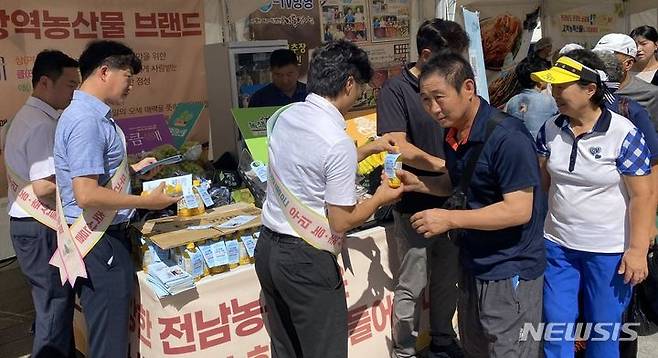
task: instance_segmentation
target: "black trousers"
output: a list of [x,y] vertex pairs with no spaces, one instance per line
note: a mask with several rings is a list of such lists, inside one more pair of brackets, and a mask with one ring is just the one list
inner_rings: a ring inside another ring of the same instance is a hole
[[335,256],[331,253],[313,248],[302,239],[274,232],[263,226],[255,251],[255,267],[267,308],[267,319],[271,341],[272,358],[347,358],[347,308],[344,285]]
[[456,310],[459,293],[457,286],[457,281],[460,273],[459,258],[459,249],[454,242],[444,237],[434,238],[435,242],[430,249],[430,275],[429,279],[430,301],[430,324],[431,346],[435,348],[451,344],[456,340],[456,334],[453,327],[453,318]]
[[35,329],[33,341],[32,357],[39,358],[75,357],[75,349],[73,335],[74,291],[68,283],[63,286],[60,279],[59,270],[55,267],[48,264],[57,247],[57,239],[55,231],[31,218],[10,218],[10,235],[20,268],[30,284],[35,312]]
[[119,358],[128,356],[129,330],[129,306],[134,287],[134,264],[131,257],[131,246],[125,229],[116,229],[112,225],[84,259],[89,279],[84,279],[77,281],[76,286],[87,325],[88,339],[88,357],[99,358]]

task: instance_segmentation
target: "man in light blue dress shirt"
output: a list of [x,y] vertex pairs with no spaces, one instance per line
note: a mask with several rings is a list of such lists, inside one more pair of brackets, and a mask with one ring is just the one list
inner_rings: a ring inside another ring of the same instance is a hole
[[[131,89],[131,77],[141,71],[141,62],[130,48],[120,43],[112,41],[93,41],[86,47],[79,60],[82,83],[80,89],[75,92],[71,103],[61,115],[56,129],[54,151],[55,170],[65,216],[68,223],[72,224],[84,209],[118,210],[112,224],[84,259],[89,278],[77,282],[76,286],[87,324],[89,357],[124,357],[128,355],[128,329],[129,303],[132,296],[134,281],[134,271],[127,234],[127,227],[134,208],[161,209],[177,202],[179,198],[173,198],[165,195],[163,185],[146,196],[131,195],[129,184],[124,193],[104,187],[118,168],[126,155],[125,137],[113,118],[110,105],[122,105]],[[132,173],[155,161],[155,158],[147,158],[130,167]]]

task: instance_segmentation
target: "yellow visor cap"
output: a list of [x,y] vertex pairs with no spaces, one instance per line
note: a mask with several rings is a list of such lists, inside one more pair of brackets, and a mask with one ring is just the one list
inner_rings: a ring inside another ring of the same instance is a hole
[[531,78],[533,81],[553,84],[558,84],[574,82],[582,79],[591,82],[597,82],[598,74],[594,71],[583,65],[579,62],[563,55],[556,63],[553,67],[547,70],[532,73]]

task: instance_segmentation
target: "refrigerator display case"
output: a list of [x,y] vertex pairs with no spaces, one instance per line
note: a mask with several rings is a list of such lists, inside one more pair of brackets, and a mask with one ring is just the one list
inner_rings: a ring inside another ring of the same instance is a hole
[[239,133],[231,114],[231,108],[248,106],[249,97],[259,89],[271,82],[269,63],[270,54],[276,49],[288,49],[288,42],[284,40],[274,40],[270,41],[257,41],[222,43],[206,45],[205,50],[205,58],[208,92],[208,101],[211,119],[210,124],[210,154],[212,160],[216,159],[226,152],[231,153],[237,159],[240,152]]

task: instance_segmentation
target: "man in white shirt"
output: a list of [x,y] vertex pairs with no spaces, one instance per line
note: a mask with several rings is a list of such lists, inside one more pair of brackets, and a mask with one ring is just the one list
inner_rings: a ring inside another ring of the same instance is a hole
[[349,42],[338,41],[328,43],[313,54],[308,75],[309,94],[305,101],[285,107],[268,120],[269,149],[269,171],[267,199],[263,206],[261,235],[256,248],[256,270],[267,306],[273,357],[304,357],[347,358],[347,308],[343,281],[335,255],[342,250],[343,234],[366,221],[378,207],[398,200],[404,188],[392,189],[385,183],[379,187],[372,198],[357,203],[355,188],[355,177],[358,161],[373,153],[391,149],[391,143],[379,140],[357,149],[345,130],[344,114],[349,111],[374,73],[365,52]]
[[[74,91],[80,83],[78,67],[78,62],[60,51],[46,50],[37,55],[32,72],[33,93],[11,121],[4,135],[4,156],[7,168],[23,181],[31,183],[36,198],[47,207],[54,208],[55,190],[55,172],[53,156],[54,135],[60,111],[69,105]],[[74,293],[70,285],[62,286],[57,268],[48,264],[57,246],[56,232],[27,213],[16,200],[15,192],[8,190],[8,199],[11,239],[21,270],[32,286],[32,294],[35,311],[35,328],[33,344],[32,357],[74,357],[73,326]]]

